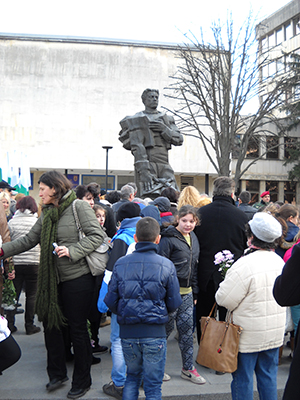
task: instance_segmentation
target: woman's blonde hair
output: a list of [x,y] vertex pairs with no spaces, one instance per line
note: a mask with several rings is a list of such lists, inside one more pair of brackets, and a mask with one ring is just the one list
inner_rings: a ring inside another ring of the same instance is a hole
[[178,201],[178,209],[185,205],[190,205],[194,207],[198,207],[198,203],[200,202],[201,198],[201,196],[198,190],[193,186],[186,186],[181,192]]
[[211,203],[212,201],[211,199],[206,196],[201,196],[201,198],[199,202],[196,207],[199,208],[200,208]]
[[9,205],[9,206],[6,210],[5,208],[5,213],[6,215],[10,215],[10,203],[11,205],[10,195],[5,191],[4,191],[0,193],[0,201],[2,201],[2,199],[6,199],[8,201]]

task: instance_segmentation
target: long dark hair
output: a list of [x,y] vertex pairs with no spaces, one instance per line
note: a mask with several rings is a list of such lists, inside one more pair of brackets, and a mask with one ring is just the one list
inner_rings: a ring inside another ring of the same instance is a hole
[[59,172],[54,170],[52,170],[41,175],[38,182],[39,183],[41,182],[51,188],[55,188],[55,193],[53,196],[54,200],[58,200],[59,201],[68,191],[72,189],[72,183],[68,180],[66,176]]
[[293,217],[293,218],[299,215],[299,209],[295,206],[291,204],[285,204],[281,206],[277,214],[286,220],[288,220],[289,217]]

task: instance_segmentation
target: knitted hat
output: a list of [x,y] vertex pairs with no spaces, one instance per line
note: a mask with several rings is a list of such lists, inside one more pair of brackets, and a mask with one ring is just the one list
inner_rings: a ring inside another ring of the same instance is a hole
[[268,191],[263,192],[260,196],[262,198],[267,195],[270,195],[270,192]]
[[259,239],[264,242],[271,243],[282,235],[282,227],[280,223],[271,215],[265,212],[257,212],[249,222],[250,227],[253,234]]
[[171,204],[169,199],[165,197],[157,197],[154,201],[149,203],[150,205],[154,205],[157,206],[160,212],[166,212],[170,211]]
[[126,202],[117,210],[116,220],[120,222],[126,218],[132,218],[140,216],[141,209],[137,203],[130,202]]

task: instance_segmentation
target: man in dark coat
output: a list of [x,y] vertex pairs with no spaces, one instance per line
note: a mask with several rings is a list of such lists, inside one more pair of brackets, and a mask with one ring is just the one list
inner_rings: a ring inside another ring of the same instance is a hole
[[238,204],[239,209],[246,213],[248,220],[252,219],[253,215],[257,212],[257,209],[249,205],[250,199],[251,201],[251,196],[250,192],[246,191],[242,191],[238,197],[239,205]]
[[[298,244],[293,247],[292,255],[286,263],[280,276],[278,276],[275,282],[273,292],[274,297],[278,304],[282,306],[294,306],[300,304],[300,275],[299,271],[300,257],[300,245]],[[299,325],[298,327],[295,339],[295,345],[292,363],[290,369],[289,375],[282,400],[299,400],[299,384],[300,362],[299,330]]]
[[[219,286],[219,283],[223,280],[221,274],[218,270],[219,266],[214,264],[214,257],[216,253],[225,250],[229,250],[234,256],[234,261],[241,257],[247,245],[247,241],[245,231],[245,226],[248,221],[247,215],[236,207],[233,199],[234,193],[234,181],[228,177],[218,177],[214,182],[213,199],[212,203],[199,208],[200,226],[196,226],[194,231],[199,240],[200,248],[198,275],[199,290],[196,311],[198,342],[201,336],[199,320],[203,316],[207,316],[211,310],[215,301],[215,294]],[[220,320],[224,320],[226,315],[226,309],[219,307]]]

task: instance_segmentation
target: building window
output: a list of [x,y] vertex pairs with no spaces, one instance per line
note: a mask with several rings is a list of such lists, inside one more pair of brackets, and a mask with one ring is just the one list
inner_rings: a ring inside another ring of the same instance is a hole
[[297,85],[294,89],[294,100],[297,101],[300,99],[300,85]]
[[185,176],[181,176],[180,189],[181,192],[185,187],[190,186],[194,186],[194,177]]
[[267,51],[268,49],[268,40],[266,36],[263,40],[262,38],[261,45],[261,52],[263,53]]
[[264,80],[268,78],[269,74],[269,67],[268,65],[264,65],[261,69],[262,73],[262,80]]
[[249,204],[253,204],[259,201],[259,181],[257,180],[247,180],[246,183],[246,190],[250,192],[251,194],[251,199],[249,203]]
[[279,190],[278,191],[279,182],[277,181],[266,181],[266,191],[267,189],[270,193],[270,197],[271,197],[270,201],[272,202],[276,202],[278,200],[278,196]]
[[134,180],[134,176],[130,175],[125,175],[127,176],[118,176],[117,189],[118,190],[119,190],[125,185],[130,182],[133,182]]
[[249,140],[249,141],[247,149],[246,158],[255,158],[259,157],[259,142],[257,138],[254,137]]
[[283,73],[284,73],[285,68],[284,57],[282,57],[276,60],[276,69],[278,74]]
[[284,39],[283,38],[283,29],[281,28],[277,30],[276,31],[276,44],[278,45],[282,43]]
[[269,48],[270,50],[273,46],[274,48],[276,44],[275,37],[275,33],[273,33],[269,35]]
[[284,183],[284,202],[287,202],[292,204],[296,204],[296,182],[287,181],[285,182]]
[[285,159],[289,159],[290,157],[290,150],[295,150],[296,148],[295,143],[296,145],[297,139],[296,137],[285,137],[284,140],[284,157]]
[[284,30],[285,28],[285,40],[288,40],[292,38],[293,36],[293,30],[292,25],[290,22],[289,24],[285,25]]
[[279,138],[277,137],[271,136],[267,136],[266,139],[266,159],[278,159],[279,157]]
[[296,18],[293,20],[294,34],[295,35],[296,35],[300,34],[300,17]]
[[82,175],[82,183],[83,185],[87,185],[93,182],[99,183],[100,189],[109,190],[114,190],[115,186],[115,176],[111,175],[108,175],[107,188],[105,187],[106,185],[106,176],[104,175]]
[[274,62],[269,63],[269,77],[271,77],[275,75],[276,73],[276,61],[272,61]]

